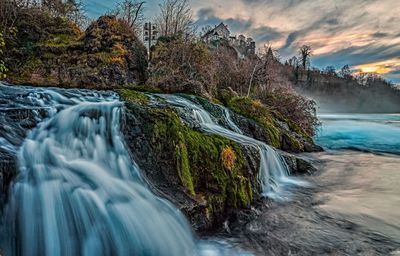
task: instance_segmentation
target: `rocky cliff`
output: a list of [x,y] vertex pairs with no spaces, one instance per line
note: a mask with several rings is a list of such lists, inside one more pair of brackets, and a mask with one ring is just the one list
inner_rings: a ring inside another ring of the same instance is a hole
[[131,86],[141,83],[146,80],[147,56],[147,51],[130,27],[125,23],[113,16],[103,16],[93,23],[83,32],[75,25],[61,18],[50,17],[43,13],[24,13],[17,23],[14,38],[7,40],[6,64],[9,69],[7,80],[14,84],[25,84],[41,86],[52,86],[106,89]]

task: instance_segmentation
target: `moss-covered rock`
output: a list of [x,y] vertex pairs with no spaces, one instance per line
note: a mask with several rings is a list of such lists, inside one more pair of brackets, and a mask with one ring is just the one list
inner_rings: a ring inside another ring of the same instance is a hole
[[85,32],[81,31],[77,26],[64,19],[52,17],[44,12],[34,13],[23,13],[16,24],[17,32],[14,38],[8,38],[6,62],[10,70],[7,80],[15,84],[25,84],[45,86],[80,87],[102,89],[125,87],[130,87],[141,83],[146,80],[147,57],[147,51],[135,34],[125,23],[112,16],[103,16],[89,26]]
[[[250,136],[262,141],[264,141],[268,144],[274,147],[285,151],[297,153],[304,152],[320,151],[322,149],[313,143],[312,138],[305,133],[299,126],[291,122],[259,101],[246,97],[232,97],[227,102],[227,106],[232,110],[238,114],[255,121],[256,125],[251,123],[238,117],[236,119],[237,124]],[[262,131],[260,133],[260,127]]]
[[130,90],[120,90],[120,95],[126,102],[126,112],[123,130],[127,143],[135,159],[153,185],[172,201],[182,208],[194,225],[196,229],[205,230],[217,227],[237,209],[248,208],[256,198],[255,193],[258,194],[257,179],[258,167],[252,170],[248,169],[250,165],[241,146],[234,142],[217,135],[208,135],[188,127],[183,123],[175,111],[162,103],[146,105],[145,95],[139,92],[134,92]]

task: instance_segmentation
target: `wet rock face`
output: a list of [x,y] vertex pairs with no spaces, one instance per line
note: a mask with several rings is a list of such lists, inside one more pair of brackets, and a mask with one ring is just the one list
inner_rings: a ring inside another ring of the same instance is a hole
[[[214,178],[218,176],[218,170],[213,167],[220,165],[220,157],[213,157],[213,152],[222,146],[217,138],[208,140],[197,135],[199,128],[190,111],[184,108],[173,108],[156,97],[152,100],[146,99],[139,92],[133,92],[122,97],[126,99],[122,130],[128,148],[156,193],[169,200],[176,205],[185,213],[196,231],[205,232],[218,228],[227,220],[231,221],[241,217],[247,211],[245,205],[239,203],[240,193],[221,196],[221,187],[206,175],[210,172]],[[260,185],[258,179],[259,167],[259,152],[256,148],[249,146],[237,145],[241,155],[242,169],[239,180],[235,180],[230,186],[235,187],[243,180],[249,180],[253,198],[248,202],[253,206],[260,197]],[[292,175],[312,174],[316,169],[306,160],[282,151],[281,154],[286,161]],[[189,98],[209,111],[216,122],[223,126],[228,127],[227,121],[224,117],[223,108],[204,99],[186,95],[179,95]],[[183,142],[186,155],[200,155],[200,162],[192,163],[197,160],[189,157],[189,173],[190,179],[182,179],[182,167],[185,163],[180,162],[182,150],[179,150]],[[258,129],[261,137],[263,133],[255,121],[235,114],[235,121],[240,120],[248,126],[251,136],[255,133],[253,129]],[[211,142],[218,146],[200,153],[194,150],[202,150],[202,144],[208,144]],[[194,148],[186,137],[187,129],[195,132],[189,136],[196,139]],[[221,180],[232,179],[235,175],[230,174]],[[193,164],[201,166],[198,173]],[[179,124],[172,122],[170,118],[177,119]],[[193,186],[185,186],[188,182]],[[165,138],[159,134],[166,134]],[[170,128],[175,126],[179,128]]]
[[[211,231],[221,227],[226,220],[234,218],[243,209],[249,209],[253,202],[260,198],[260,186],[257,179],[259,164],[259,158],[258,151],[251,147],[244,147],[219,136],[206,135],[198,131],[196,126],[191,122],[189,117],[182,113],[176,114],[172,108],[159,101],[156,106],[143,105],[127,102],[123,116],[122,129],[128,149],[148,180],[156,193],[169,200],[183,211],[196,231],[201,232]],[[234,152],[236,161],[230,170],[223,168],[222,152]],[[189,168],[186,174],[191,177],[185,177],[185,163],[182,159],[187,155]],[[175,123],[177,119],[179,123]]]
[[[271,122],[272,128],[276,130],[277,135],[270,132],[266,132],[266,129],[256,121],[252,119],[239,114],[233,111],[230,111],[230,115],[233,121],[245,135],[266,143],[287,152],[295,153],[310,152],[318,152],[323,151],[322,147],[315,144],[313,140],[293,131],[288,124],[275,118],[274,122]],[[227,127],[226,121],[223,117],[223,111],[221,107],[202,98],[194,96],[181,95],[199,104],[216,118],[218,123],[223,126]]]
[[7,193],[10,185],[17,172],[17,152],[24,140],[29,130],[35,127],[41,119],[43,119],[46,115],[46,111],[42,109],[5,108],[0,108],[0,123],[2,124],[0,127],[0,215],[7,199],[8,193]]
[[2,211],[2,210],[7,198],[7,192],[12,179],[15,175],[17,166],[16,161],[16,156],[9,153],[1,149],[0,150],[0,216]]
[[285,152],[280,152],[282,157],[286,162],[288,166],[291,175],[312,175],[317,172],[317,170],[310,160],[305,158],[305,157],[296,156]]

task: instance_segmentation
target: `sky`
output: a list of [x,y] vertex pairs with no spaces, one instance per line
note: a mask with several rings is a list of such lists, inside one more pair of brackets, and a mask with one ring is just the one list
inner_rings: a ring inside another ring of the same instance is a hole
[[[332,65],[338,69],[347,64],[355,70],[377,73],[400,85],[400,0],[217,0],[190,0],[195,22],[200,27],[208,25],[217,25],[221,22],[225,23],[233,35],[242,34],[254,38],[259,48],[268,43],[277,50],[283,61],[297,54],[297,49],[304,44],[310,45],[313,50],[311,65],[320,68]],[[116,1],[84,0],[89,17],[95,18],[114,6]],[[147,0],[146,5],[146,15],[150,20],[158,11],[158,0]]]

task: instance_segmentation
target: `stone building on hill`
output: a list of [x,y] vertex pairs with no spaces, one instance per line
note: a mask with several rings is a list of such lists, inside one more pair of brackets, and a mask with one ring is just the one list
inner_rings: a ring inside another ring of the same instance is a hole
[[232,36],[228,28],[222,21],[219,25],[209,30],[203,35],[201,36],[201,40],[206,43],[211,47],[217,47],[222,42],[228,42],[237,52],[239,57],[243,57],[255,54],[256,49],[256,45],[255,41],[251,38],[247,38],[243,35],[236,36]]

